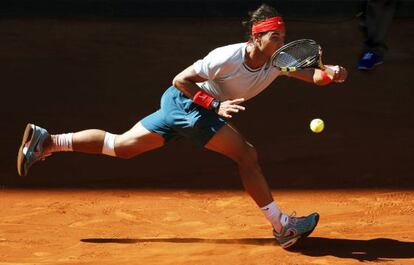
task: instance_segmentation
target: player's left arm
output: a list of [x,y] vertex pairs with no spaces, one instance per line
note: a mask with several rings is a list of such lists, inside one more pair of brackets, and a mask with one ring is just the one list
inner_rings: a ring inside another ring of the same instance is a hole
[[344,67],[337,65],[334,66],[330,65],[325,65],[326,69],[322,70],[317,68],[311,68],[293,72],[289,72],[288,76],[307,82],[322,86],[327,85],[333,82],[337,83],[341,83],[345,81],[348,75],[347,71]]

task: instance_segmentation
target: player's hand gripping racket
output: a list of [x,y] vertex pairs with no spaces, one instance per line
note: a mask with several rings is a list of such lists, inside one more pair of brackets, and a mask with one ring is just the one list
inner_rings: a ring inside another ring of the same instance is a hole
[[309,39],[301,39],[299,40],[293,41],[279,48],[272,57],[271,60],[272,65],[277,68],[282,72],[292,72],[308,68],[318,68],[325,72],[327,79],[331,82],[341,83],[345,81],[347,77],[347,73],[346,69],[340,66],[324,65],[322,62],[322,48],[316,41]]
[[273,66],[277,68],[283,72],[292,72],[300,70],[307,68],[318,68],[322,70],[326,69],[322,62],[321,55],[322,57],[322,49],[320,45],[313,40],[309,39],[299,39],[286,44],[277,50],[273,56],[271,61]]

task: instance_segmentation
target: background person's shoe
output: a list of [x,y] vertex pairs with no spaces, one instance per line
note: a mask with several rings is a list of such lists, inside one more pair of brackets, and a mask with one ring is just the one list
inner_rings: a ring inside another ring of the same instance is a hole
[[46,156],[44,153],[43,144],[45,140],[49,135],[47,130],[33,124],[28,123],[26,127],[23,136],[21,145],[18,152],[17,161],[17,168],[19,176],[26,176],[28,172],[30,167],[35,163],[40,160],[44,160]]
[[367,51],[369,52],[364,52],[359,61],[357,67],[360,70],[369,70],[373,69],[375,65],[382,64],[383,62],[383,56],[371,51]]
[[274,229],[273,233],[276,239],[280,245],[284,248],[290,247],[296,243],[300,238],[304,238],[310,235],[313,231],[317,225],[319,218],[319,213],[313,213],[309,215],[304,217],[286,216],[288,215],[283,214],[281,220],[283,224],[283,218],[287,218],[283,225],[281,233],[277,233]]

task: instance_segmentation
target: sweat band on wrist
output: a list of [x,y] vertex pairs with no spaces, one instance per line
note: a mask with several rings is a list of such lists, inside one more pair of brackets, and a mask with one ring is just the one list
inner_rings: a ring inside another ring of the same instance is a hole
[[325,71],[321,71],[321,73],[322,81],[327,83],[328,84],[332,82],[333,81],[333,77],[332,79]]
[[215,99],[203,90],[201,88],[194,96],[192,100],[193,100],[193,102],[209,110],[211,109],[211,104],[213,101]]

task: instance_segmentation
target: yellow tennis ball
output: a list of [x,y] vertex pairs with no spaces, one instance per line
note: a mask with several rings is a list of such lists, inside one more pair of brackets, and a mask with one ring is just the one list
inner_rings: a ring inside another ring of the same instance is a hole
[[315,133],[319,133],[323,131],[324,129],[324,121],[322,119],[316,118],[317,119],[313,119],[310,124],[310,129]]

